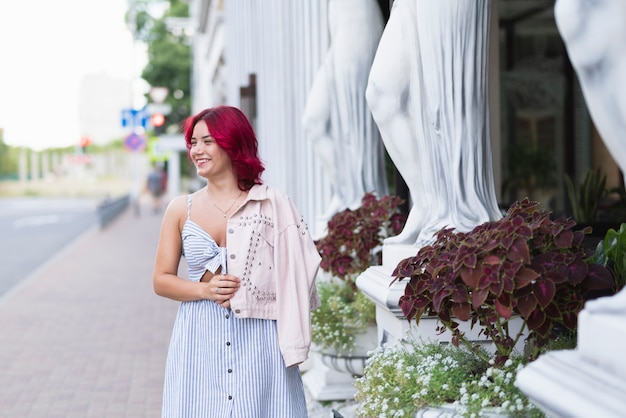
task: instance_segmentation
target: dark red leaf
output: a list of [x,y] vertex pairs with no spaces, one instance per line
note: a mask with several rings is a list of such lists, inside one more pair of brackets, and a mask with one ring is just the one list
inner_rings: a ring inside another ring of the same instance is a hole
[[546,279],[547,278],[555,284],[559,284],[568,281],[568,278],[562,274],[559,273],[554,271],[550,271],[545,274]]
[[553,282],[549,280],[543,280],[535,282],[532,286],[535,296],[540,305],[544,308],[551,302],[554,297],[556,288]]
[[527,323],[529,330],[534,331],[538,330],[545,322],[546,318],[544,312],[540,309],[535,309],[527,318]]
[[477,289],[473,291],[472,292],[472,306],[474,310],[478,310],[478,309],[486,300],[489,293],[488,287],[483,289]]
[[496,282],[492,282],[489,288],[490,292],[497,298],[498,296],[499,298],[502,293],[504,288],[504,283],[501,281],[494,281]]
[[503,291],[504,292],[511,294],[515,289],[514,280],[514,278],[506,276],[508,277],[502,277]]
[[552,320],[546,317],[544,321],[535,331],[537,334],[543,337],[548,337],[552,330],[554,323]]
[[532,293],[528,293],[527,295],[522,296],[518,298],[516,308],[521,315],[525,318],[529,318],[531,314],[537,306],[537,301]]
[[439,312],[441,308],[442,303],[444,303],[449,295],[448,291],[444,289],[440,291],[433,294],[432,305],[433,309],[437,312]]
[[451,298],[452,302],[457,303],[467,303],[469,300],[469,293],[466,286],[464,286],[460,284],[458,284],[454,292],[451,296]]
[[531,269],[526,267],[522,267],[517,273],[515,277],[515,284],[517,289],[522,288],[526,286],[539,277],[539,274],[535,271]]
[[472,254],[469,254],[463,258],[463,266],[467,267],[468,268],[475,268],[476,264],[476,256],[474,253],[470,253]]
[[512,261],[518,261],[520,260],[527,264],[530,263],[530,252],[528,246],[528,244],[526,240],[520,237],[518,237],[513,243],[510,247],[507,254],[508,259]]
[[572,245],[573,240],[574,236],[573,232],[570,230],[565,230],[555,236],[555,242],[558,248],[561,249],[570,248]]
[[500,300],[501,299],[496,299],[495,302],[495,306],[497,311],[500,316],[506,319],[510,318],[512,312],[512,308],[510,304],[510,300],[509,299],[509,304],[502,304]]
[[488,265],[496,265],[501,263],[501,258],[495,255],[489,254],[490,255],[486,255],[483,260],[483,264]]
[[549,304],[544,310],[545,313],[547,317],[556,320],[561,320],[562,316],[562,315],[558,307],[554,304]]
[[462,266],[460,273],[462,281],[471,289],[475,289],[478,285],[479,280],[484,274],[482,266],[478,265],[476,269],[470,269]]
[[471,311],[471,309],[469,303],[454,303],[452,307],[452,312],[455,317],[462,321],[466,321],[470,319]]
[[589,269],[587,263],[581,260],[579,260],[571,264],[568,268],[568,275],[572,284],[577,284],[583,281],[587,275]]
[[587,277],[583,284],[589,289],[594,290],[600,290],[611,289],[615,286],[615,282],[613,277],[610,271],[605,267],[599,264],[593,263],[589,265],[589,269]]

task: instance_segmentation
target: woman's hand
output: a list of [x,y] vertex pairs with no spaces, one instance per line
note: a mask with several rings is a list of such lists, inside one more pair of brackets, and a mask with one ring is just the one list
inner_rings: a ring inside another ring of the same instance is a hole
[[[225,308],[230,308],[230,300],[234,294],[240,287],[240,281],[238,277],[227,274],[214,274],[206,283],[208,284],[207,289],[207,299],[215,300],[221,306]],[[207,272],[202,279],[204,283],[206,275],[211,273]]]

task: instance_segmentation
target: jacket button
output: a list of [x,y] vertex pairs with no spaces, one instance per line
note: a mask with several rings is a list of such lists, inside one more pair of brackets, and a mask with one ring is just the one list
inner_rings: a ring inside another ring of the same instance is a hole
[[241,310],[237,309],[236,308],[235,313],[239,314],[237,313],[240,313],[240,311]]
[[234,230],[232,228],[228,230],[228,233],[232,234],[233,232],[234,234]]
[[236,257],[236,255],[235,254],[231,254],[230,257],[230,259],[235,259]]

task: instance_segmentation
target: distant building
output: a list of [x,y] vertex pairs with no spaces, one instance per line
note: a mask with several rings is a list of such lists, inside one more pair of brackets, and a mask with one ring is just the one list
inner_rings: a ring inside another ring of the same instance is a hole
[[123,109],[131,107],[132,99],[131,80],[115,79],[103,74],[92,74],[84,77],[81,83],[79,102],[79,121],[80,135],[88,137],[96,144],[108,143],[113,140],[123,138],[129,131],[121,126],[121,113]]

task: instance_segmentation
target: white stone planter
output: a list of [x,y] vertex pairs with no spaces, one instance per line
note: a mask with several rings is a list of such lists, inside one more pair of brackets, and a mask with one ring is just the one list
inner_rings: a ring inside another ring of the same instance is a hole
[[336,371],[343,373],[348,373],[353,376],[362,376],[368,356],[368,352],[375,349],[378,345],[377,336],[377,325],[372,325],[363,333],[358,334],[355,338],[355,346],[353,351],[349,352],[339,352],[327,349],[320,352],[322,363],[326,366]]
[[303,381],[313,399],[320,401],[349,400],[353,399],[356,392],[354,385],[355,377],[362,376],[369,351],[378,347],[377,328],[374,324],[364,332],[356,337],[354,350],[349,353],[342,353],[335,350],[312,348],[312,355],[315,365],[303,375]]
[[[460,418],[460,415],[457,414],[452,407],[440,406],[442,407],[430,407],[424,408],[420,410],[415,414],[414,418]],[[509,415],[504,415],[486,410],[481,411],[480,416],[484,418],[505,418]]]

